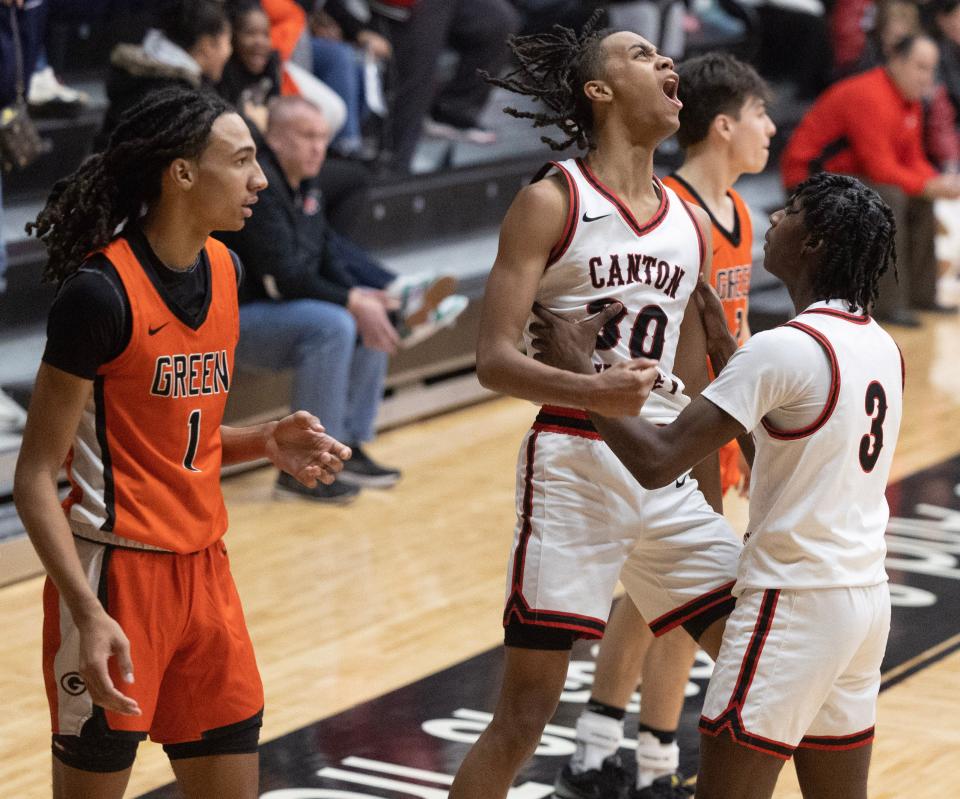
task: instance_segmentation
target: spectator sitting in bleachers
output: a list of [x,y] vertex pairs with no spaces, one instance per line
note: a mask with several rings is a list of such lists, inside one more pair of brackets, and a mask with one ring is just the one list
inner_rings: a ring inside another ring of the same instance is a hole
[[[399,172],[407,172],[424,127],[430,134],[481,144],[489,144],[496,140],[495,134],[481,126],[479,119],[492,88],[476,74],[480,69],[495,74],[508,59],[507,38],[520,29],[521,16],[507,0],[380,0],[375,7],[388,18],[387,36],[393,46],[397,80],[389,112],[393,151],[393,168]],[[441,54],[448,46],[460,57],[455,74],[440,90],[436,90],[437,69]]]
[[332,90],[344,105],[344,122],[338,126],[333,141],[340,145],[341,152],[351,154],[361,148],[360,124],[363,102],[360,66],[353,48],[342,42],[312,35],[304,5],[296,0],[261,0],[262,8],[269,18],[271,40],[284,62],[293,61],[301,66],[305,65],[320,83]]
[[224,67],[221,79],[217,86],[218,93],[239,110],[250,120],[255,122],[261,130],[265,130],[267,119],[267,101],[281,93],[282,71],[279,54],[271,45],[269,20],[257,2],[251,2],[233,7],[230,15],[233,34],[232,54]]
[[[886,0],[877,5],[874,25],[866,40],[867,44],[854,73],[863,72],[885,64],[890,58],[898,42],[909,36],[915,36],[922,33],[920,10],[913,0]],[[922,99],[923,111],[924,149],[927,158],[939,172],[955,172],[957,162],[960,157],[960,141],[956,128],[956,115],[944,84],[939,80]]]
[[288,60],[281,51],[274,47],[273,30],[270,19],[258,0],[236,0],[227,6],[233,31],[233,53],[225,66],[217,91],[235,106],[262,131],[267,121],[267,102],[272,96],[283,95],[302,96],[321,108],[334,133],[342,129],[346,119],[346,105],[336,92],[318,79],[307,69],[299,68]]
[[3,0],[0,16],[0,108],[6,105],[12,95],[14,68],[14,54],[9,7],[17,9],[17,26],[20,33],[26,97],[32,117],[74,116],[88,104],[89,98],[85,93],[63,85],[48,62],[45,44],[48,34],[51,16],[61,19],[65,17],[88,21],[102,15],[108,0],[86,0],[81,4],[78,0],[53,2],[46,0]]
[[181,0],[160,13],[158,28],[149,29],[141,45],[119,44],[111,53],[111,67],[107,82],[108,107],[101,130],[95,141],[95,148],[102,150],[121,115],[152,90],[178,84],[192,88],[211,87],[220,80],[224,66],[231,55],[231,28],[222,4],[216,0]]
[[933,199],[960,197],[960,177],[938,173],[924,154],[921,100],[930,93],[934,85],[938,54],[935,42],[923,35],[904,39],[895,46],[887,64],[836,83],[816,101],[793,134],[782,159],[782,175],[789,190],[810,175],[825,170],[853,175],[871,183],[893,210],[897,225],[896,243],[899,285],[892,271],[882,279],[875,315],[882,321],[909,326],[920,324],[910,309],[945,312],[956,310],[939,305],[936,299]]
[[319,3],[310,17],[310,24],[314,74],[333,88],[345,100],[347,107],[347,119],[343,130],[332,140],[331,149],[342,156],[372,160],[377,154],[376,149],[364,142],[363,123],[369,112],[366,66],[368,61],[372,61],[376,70],[374,80],[380,82],[376,64],[388,61],[392,56],[392,47],[387,39],[367,27],[339,0],[327,0]]
[[308,489],[280,473],[276,494],[330,502],[349,502],[362,486],[387,487],[399,480],[400,471],[374,462],[360,445],[373,438],[375,417],[382,398],[388,354],[451,323],[466,305],[466,298],[451,294],[456,284],[454,278],[398,277],[384,269],[358,246],[333,231],[326,221],[323,200],[315,180],[325,159],[330,133],[321,111],[300,97],[280,97],[272,101],[265,145],[257,157],[269,182],[242,231],[219,236],[239,255],[248,272],[241,288],[240,338],[236,353],[237,364],[264,369],[294,369],[292,404],[318,415],[330,435],[350,444],[354,455],[335,483]]

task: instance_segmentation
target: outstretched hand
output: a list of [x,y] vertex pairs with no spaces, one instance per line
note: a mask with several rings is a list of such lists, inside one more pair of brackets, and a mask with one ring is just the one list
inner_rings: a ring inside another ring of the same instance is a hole
[[278,421],[267,443],[267,455],[275,466],[291,475],[308,488],[314,488],[318,481],[325,484],[333,483],[337,473],[342,470],[344,461],[352,456],[350,448],[328,435],[317,417],[305,411],[298,411]]
[[[595,374],[591,356],[596,348],[597,336],[606,324],[623,312],[622,303],[613,302],[591,317],[577,323],[569,321],[538,304],[534,305],[533,312],[539,320],[530,325],[535,359],[553,367],[585,374]],[[596,374],[587,409],[608,417],[632,416],[638,414],[654,386],[659,375],[656,361],[642,358],[618,363]]]

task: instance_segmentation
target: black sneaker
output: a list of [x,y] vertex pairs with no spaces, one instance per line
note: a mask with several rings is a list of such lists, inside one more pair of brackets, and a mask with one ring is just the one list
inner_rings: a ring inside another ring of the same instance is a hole
[[346,504],[352,502],[360,492],[360,488],[355,485],[344,483],[338,479],[330,485],[319,483],[313,488],[306,487],[289,474],[281,472],[278,477],[274,490],[274,498],[278,500],[301,499],[330,504]]
[[341,482],[358,487],[385,488],[391,487],[399,481],[401,474],[400,469],[384,466],[377,463],[368,456],[359,445],[351,446],[352,452],[352,457],[344,462],[343,469],[338,475],[337,482]]
[[650,786],[640,789],[634,787],[630,791],[628,799],[688,799],[694,795],[694,790],[684,785],[681,777],[677,774],[671,774],[656,779]]
[[601,770],[589,770],[575,775],[571,770],[569,764],[565,765],[555,780],[554,788],[557,799],[626,799],[631,782],[630,774],[622,767],[619,755],[613,755],[604,759]]

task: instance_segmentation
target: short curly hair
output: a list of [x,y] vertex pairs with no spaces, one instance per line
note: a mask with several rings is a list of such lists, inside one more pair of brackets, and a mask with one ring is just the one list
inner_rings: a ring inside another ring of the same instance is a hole
[[875,191],[854,177],[824,172],[809,178],[795,188],[786,206],[803,209],[806,229],[823,243],[823,257],[814,279],[814,290],[817,300],[841,299],[846,301],[851,311],[860,310],[867,313],[878,297],[880,277],[890,268],[896,269],[895,235],[896,226],[892,210]]

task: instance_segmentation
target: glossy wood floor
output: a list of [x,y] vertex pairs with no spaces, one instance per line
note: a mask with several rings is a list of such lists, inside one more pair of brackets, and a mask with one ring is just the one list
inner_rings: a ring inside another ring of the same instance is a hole
[[[340,510],[271,501],[272,475],[265,469],[228,480],[224,487],[232,517],[227,540],[267,691],[265,741],[436,671],[498,644],[503,639],[500,624],[503,575],[513,524],[513,465],[520,439],[535,413],[533,405],[513,400],[498,400],[383,435],[375,445],[375,456],[404,467],[405,480],[392,492],[366,492],[353,506]],[[878,799],[957,796],[960,733],[960,652],[881,694],[880,735],[875,750],[870,796]],[[40,677],[40,578],[0,589],[0,796],[21,799],[49,796],[49,719]],[[908,364],[907,413],[894,467],[894,480],[960,453],[960,369],[957,364],[960,321],[928,317],[924,330],[896,332]],[[143,744],[127,795],[133,796],[170,781],[171,773],[159,746]],[[784,772],[777,798],[800,797],[792,773]],[[727,510],[737,521],[744,518],[744,506],[735,504]]]

